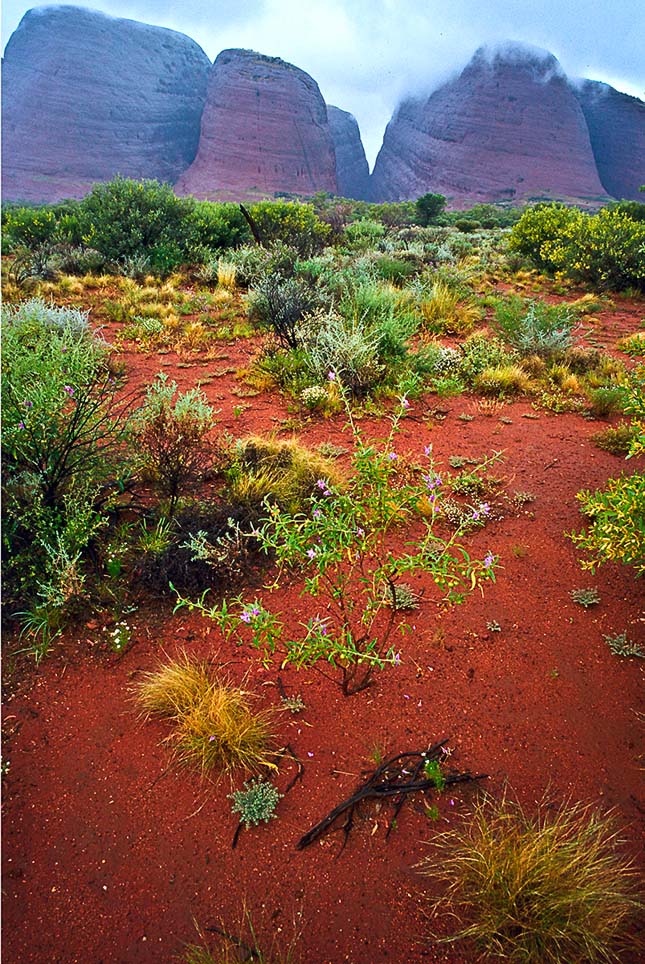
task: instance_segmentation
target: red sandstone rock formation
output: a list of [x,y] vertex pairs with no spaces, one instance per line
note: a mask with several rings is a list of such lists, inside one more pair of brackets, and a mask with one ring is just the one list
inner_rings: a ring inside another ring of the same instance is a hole
[[327,109],[316,82],[305,72],[277,58],[268,57],[249,50],[233,49],[220,52],[212,69],[202,121],[198,153],[191,167],[181,176],[176,185],[177,192],[205,198],[225,192],[229,194],[289,192],[306,195],[322,190],[336,193],[336,166],[334,148],[327,117]]
[[71,6],[37,8],[26,13],[7,45],[3,66],[2,123],[3,145],[3,195],[6,200],[50,201],[85,195],[95,181],[110,180],[116,173],[135,178],[153,178],[173,182],[191,163],[196,153],[210,62],[199,46],[184,34]]
[[328,105],[327,109],[330,128],[335,147],[338,194],[343,197],[363,200],[369,198],[369,168],[361,138],[359,127],[353,115],[336,107]]
[[601,182],[608,193],[617,198],[645,201],[645,195],[639,192],[639,187],[645,184],[645,103],[640,99],[618,91],[607,84],[586,80],[575,89],[587,122],[592,146]]
[[480,48],[458,78],[448,83],[427,98],[407,100],[399,107],[386,131],[372,177],[372,196],[379,200],[413,199],[427,192],[444,193],[455,205],[495,201],[518,201],[543,196],[576,199],[595,199],[606,196],[596,169],[584,115],[556,59],[548,52],[509,43],[494,49]]

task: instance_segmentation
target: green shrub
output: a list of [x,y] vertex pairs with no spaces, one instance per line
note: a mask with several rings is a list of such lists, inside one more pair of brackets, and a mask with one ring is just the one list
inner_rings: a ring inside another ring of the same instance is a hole
[[334,313],[312,315],[307,319],[306,362],[315,380],[325,382],[331,377],[335,378],[355,396],[363,396],[378,384],[384,374],[384,367],[380,362],[380,339],[378,333],[353,320],[348,320]]
[[148,258],[152,270],[166,275],[185,260],[187,253],[186,221],[193,212],[195,203],[192,199],[177,198],[170,186],[154,181],[139,181],[118,177],[109,182],[95,185],[91,192],[80,202],[78,210],[84,243],[96,249],[109,260],[117,263],[127,258],[142,255]]
[[470,940],[484,954],[520,964],[563,964],[567,962],[618,962],[621,950],[630,944],[630,929],[643,909],[642,896],[634,866],[618,849],[618,833],[612,816],[594,812],[590,807],[569,802],[556,807],[545,806],[532,818],[506,797],[498,804],[486,798],[462,819],[461,826],[433,837],[433,854],[421,863],[421,873],[445,883],[447,892],[432,904],[434,913],[446,908],[461,924],[459,932],[443,941]]
[[386,233],[386,229],[383,224],[375,220],[366,218],[354,222],[345,228],[345,239],[351,249],[363,251],[373,248]]
[[472,383],[476,377],[486,369],[514,364],[518,357],[516,353],[508,351],[500,341],[484,332],[477,332],[465,340],[460,347],[462,355],[461,362],[461,373],[468,382]]
[[518,296],[511,296],[498,302],[495,308],[495,328],[502,338],[523,356],[534,355],[549,357],[562,353],[571,345],[572,339],[573,317],[567,305],[549,305],[542,301],[532,301],[526,302]]
[[90,333],[86,314],[76,309],[50,307],[39,299],[3,311],[2,399],[3,403],[3,543],[5,555],[5,599],[31,607],[32,625],[61,622],[66,611],[84,595],[84,562],[86,550],[101,528],[107,524],[107,511],[120,486],[118,448],[124,429],[124,405],[115,401],[122,382],[111,367],[107,347]]
[[316,307],[318,300],[316,292],[306,281],[296,278],[282,278],[274,273],[261,278],[252,291],[249,301],[250,316],[253,321],[272,331],[280,344],[286,348],[297,348],[302,340],[300,333],[302,319]]
[[160,373],[153,384],[148,387],[145,402],[133,415],[128,430],[129,437],[136,454],[136,462],[139,468],[159,489],[168,500],[168,517],[173,515],[179,498],[202,480],[206,471],[212,467],[213,450],[207,436],[214,426],[214,413],[203,392],[196,388],[179,395],[177,383],[169,380],[166,374]]
[[299,202],[265,201],[251,205],[250,211],[264,246],[278,240],[296,248],[300,256],[307,258],[321,251],[329,241],[331,234],[331,226],[317,218],[313,205]]
[[590,520],[589,529],[569,534],[576,547],[589,555],[591,559],[581,560],[582,567],[593,572],[602,563],[615,561],[633,566],[639,574],[645,572],[645,477],[636,473],[609,480],[606,489],[594,492],[582,491],[576,495],[581,505],[581,510]]
[[186,217],[181,231],[187,236],[187,253],[195,252],[199,253],[200,249],[206,249],[212,252],[217,252],[230,248],[236,248],[249,242],[251,236],[248,224],[237,203],[216,203],[205,201],[196,201]]
[[444,211],[447,201],[444,195],[436,193],[427,193],[417,199],[415,203],[415,208],[417,220],[420,225],[426,226],[434,222],[439,215]]
[[512,229],[509,248],[527,255],[540,267],[552,271],[562,271],[574,280],[587,282],[602,288],[620,290],[628,287],[645,288],[645,223],[635,220],[625,212],[617,208],[605,208],[595,215],[590,215],[558,205],[549,205],[529,209]]
[[597,447],[616,455],[627,455],[635,441],[637,436],[636,429],[631,425],[625,422],[614,427],[610,426],[591,436],[591,440]]
[[617,385],[606,385],[591,389],[589,393],[590,407],[590,413],[595,418],[608,418],[612,415],[622,412],[624,407],[626,394],[624,387]]
[[243,790],[234,791],[228,798],[233,800],[232,813],[239,815],[239,820],[247,829],[252,826],[256,826],[262,821],[267,823],[276,817],[275,809],[282,796],[274,786],[267,781],[258,778],[245,782]]

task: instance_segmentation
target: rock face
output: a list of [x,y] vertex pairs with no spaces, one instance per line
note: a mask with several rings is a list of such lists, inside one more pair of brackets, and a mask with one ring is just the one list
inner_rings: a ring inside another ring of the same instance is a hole
[[361,138],[359,127],[353,115],[336,107],[328,105],[327,110],[329,123],[336,153],[336,172],[338,192],[342,197],[364,200],[369,198],[369,168]]
[[305,72],[277,58],[268,57],[249,50],[231,49],[220,52],[210,74],[206,104],[203,112],[198,153],[193,163],[176,184],[177,192],[203,198],[228,193],[232,195],[247,191],[260,193],[291,192],[306,195],[322,190],[336,193],[336,160],[326,107],[316,82]]
[[645,200],[644,194],[639,193],[639,187],[645,184],[645,103],[640,99],[618,91],[607,84],[586,80],[575,89],[588,125],[592,147],[601,181],[606,191],[617,199]]
[[94,182],[112,178],[116,173],[135,178],[155,178],[172,183],[191,164],[197,150],[201,115],[205,101],[210,60],[195,42],[180,33],[71,6],[37,8],[26,13],[7,45],[3,67],[3,193],[6,200],[50,201],[84,195]]
[[427,98],[410,99],[401,104],[387,128],[372,178],[372,194],[376,200],[399,200],[415,198],[427,192],[443,193],[455,204],[509,200],[517,201],[542,196],[578,199],[594,199],[605,196],[596,168],[584,114],[556,59],[549,52],[514,44],[508,44],[495,48],[480,48],[458,78],[449,82]]

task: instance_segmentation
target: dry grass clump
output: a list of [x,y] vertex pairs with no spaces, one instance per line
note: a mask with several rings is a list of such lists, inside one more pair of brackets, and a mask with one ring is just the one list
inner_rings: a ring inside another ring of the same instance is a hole
[[172,748],[174,758],[180,764],[198,768],[205,775],[214,769],[230,771],[239,768],[256,774],[268,767],[275,768],[274,758],[275,744],[271,727],[273,714],[269,711],[253,712],[251,706],[252,694],[217,680],[208,664],[194,659],[184,652],[147,675],[138,685],[136,694],[145,718],[158,717],[170,720],[174,728],[166,740]]
[[299,511],[305,509],[308,499],[315,493],[320,494],[319,480],[324,480],[333,487],[337,487],[341,481],[339,470],[332,460],[324,457],[293,440],[282,441],[258,436],[251,436],[238,441],[233,462],[229,474],[230,495],[236,500],[245,504],[259,505],[267,497],[290,511]]
[[495,396],[503,396],[528,393],[531,389],[531,380],[529,376],[519,365],[508,364],[484,369],[474,380],[474,387],[484,395]]
[[636,874],[630,861],[620,854],[618,833],[612,815],[604,815],[583,804],[565,803],[552,810],[543,805],[535,817],[527,816],[519,804],[505,797],[498,803],[485,797],[464,820],[460,827],[437,836],[435,853],[423,862],[420,873],[440,879],[448,886],[444,895],[433,902],[433,914],[446,907],[465,927],[444,941],[472,939],[485,954],[524,964],[555,964],[618,961],[620,953],[630,941],[630,927],[643,907]]

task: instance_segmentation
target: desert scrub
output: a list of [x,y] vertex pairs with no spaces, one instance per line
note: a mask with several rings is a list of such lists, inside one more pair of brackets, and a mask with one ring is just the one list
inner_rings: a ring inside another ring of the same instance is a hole
[[549,358],[562,353],[571,345],[574,316],[567,305],[549,305],[541,301],[526,301],[516,296],[511,296],[497,302],[495,309],[495,328],[504,341],[523,356],[536,355]]
[[[307,600],[302,636],[291,640],[285,633],[282,615],[271,613],[259,599],[249,603],[240,597],[207,607],[204,597],[196,602],[179,596],[178,605],[197,610],[217,623],[226,636],[239,644],[248,642],[269,657],[278,651],[285,663],[319,668],[326,663],[335,674],[345,696],[370,686],[375,669],[400,662],[400,655],[392,643],[393,632],[404,632],[408,627],[398,608],[387,604],[388,597],[396,599],[396,587],[404,574],[415,570],[428,572],[440,593],[435,603],[459,604],[476,587],[493,578],[497,558],[489,551],[482,560],[473,560],[458,540],[459,528],[446,540],[434,530],[442,498],[442,481],[431,460],[431,449],[425,450],[426,463],[419,474],[399,469],[399,456],[394,447],[401,417],[410,405],[404,397],[399,411],[393,416],[390,435],[380,443],[366,442],[348,407],[347,413],[355,446],[349,482],[340,490],[326,476],[316,480],[317,495],[309,501],[307,512],[292,512],[268,503],[268,515],[255,533],[262,547],[274,554],[278,565],[278,579],[304,573],[303,595]],[[422,530],[399,556],[387,548],[388,535],[408,522],[416,522]]]
[[447,887],[443,896],[431,903],[434,915],[446,909],[464,925],[459,932],[442,941],[468,940],[486,955],[523,964],[561,964],[565,962],[619,962],[621,952],[630,942],[630,929],[643,907],[637,876],[630,861],[621,854],[619,834],[612,816],[596,812],[589,806],[568,802],[557,807],[542,806],[535,816],[529,816],[519,805],[506,797],[497,803],[487,797],[462,819],[461,825],[433,838],[433,854],[421,863],[421,873],[439,880]]
[[156,485],[161,494],[167,499],[167,516],[172,517],[180,497],[199,483],[212,465],[213,449],[207,437],[215,423],[214,412],[201,389],[192,389],[185,393],[178,393],[178,385],[161,372],[147,391],[145,401],[133,416],[128,430],[129,438],[137,453],[137,462],[140,472]]
[[30,627],[43,626],[42,648],[46,648],[47,629],[62,622],[64,614],[85,596],[87,549],[108,524],[110,513],[117,508],[119,494],[128,486],[128,470],[119,452],[127,416],[127,401],[117,401],[123,379],[113,366],[107,345],[90,332],[86,313],[73,308],[57,308],[36,299],[2,312],[3,484],[3,532],[5,601],[25,607]]
[[645,285],[645,258],[643,254],[645,239],[645,223],[632,220],[623,210],[605,208],[593,216],[560,204],[541,205],[526,210],[510,233],[509,248],[528,256],[541,268],[554,272],[560,272],[576,281],[588,282],[602,289],[621,290],[631,286],[642,290]]
[[199,769],[204,776],[215,770],[231,771],[240,768],[255,774],[274,767],[275,741],[272,732],[273,714],[269,711],[252,712],[251,707],[252,694],[219,681],[209,664],[183,653],[148,674],[136,685],[135,692],[145,718],[157,717],[169,720],[173,728],[166,740],[172,750],[174,760],[179,764]]
[[365,395],[382,380],[385,368],[380,359],[380,335],[355,320],[349,320],[331,312],[324,313],[320,312],[308,317],[305,322],[305,340],[306,346],[305,363],[316,381],[329,381],[329,372],[334,373],[336,379],[355,396],[360,397]]

